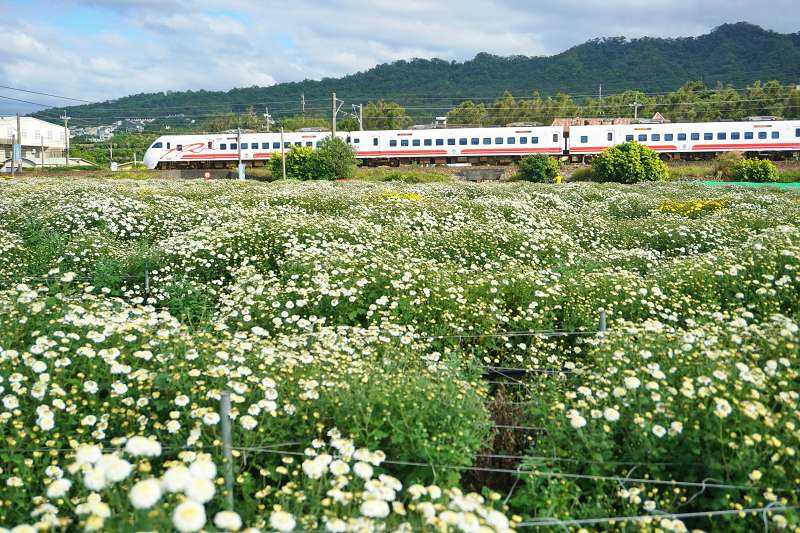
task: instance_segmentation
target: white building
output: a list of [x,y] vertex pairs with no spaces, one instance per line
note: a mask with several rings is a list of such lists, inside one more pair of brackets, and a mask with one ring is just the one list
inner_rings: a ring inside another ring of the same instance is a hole
[[[22,159],[21,164],[23,168],[30,168],[43,166],[58,166],[65,165],[65,150],[66,146],[65,137],[66,132],[63,126],[51,123],[32,117],[20,117],[20,132],[17,131],[17,116],[0,116],[0,172],[10,172],[12,153],[12,138],[22,145]],[[83,164],[82,160],[75,158],[70,158],[70,164]]]

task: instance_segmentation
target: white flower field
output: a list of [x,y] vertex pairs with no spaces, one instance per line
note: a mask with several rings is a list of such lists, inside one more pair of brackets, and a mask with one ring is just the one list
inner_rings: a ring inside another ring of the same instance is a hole
[[[800,528],[800,271],[800,195],[791,191],[707,187],[683,183],[537,185],[524,183],[407,185],[352,182],[264,183],[31,178],[0,183],[0,531],[440,531],[487,532],[565,530],[755,531]],[[231,397],[233,507],[226,487],[221,398],[226,390]],[[602,309],[608,330],[598,331]]]

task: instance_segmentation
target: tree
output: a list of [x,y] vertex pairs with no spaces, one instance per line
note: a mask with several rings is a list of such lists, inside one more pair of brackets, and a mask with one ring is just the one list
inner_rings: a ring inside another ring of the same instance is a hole
[[772,161],[764,159],[745,159],[738,162],[733,171],[733,176],[736,181],[755,182],[776,182],[778,178],[777,168]]
[[487,123],[488,114],[484,104],[474,104],[471,100],[467,100],[448,112],[448,124],[455,125],[481,126]]
[[357,162],[355,158],[355,153],[350,144],[337,137],[327,137],[321,141],[320,145],[314,152],[312,157],[308,160],[309,172],[313,179],[331,180],[336,179],[352,178],[355,173]]
[[519,161],[518,165],[519,169],[516,178],[526,181],[545,183],[552,183],[558,172],[559,166],[559,162],[555,159],[543,154],[533,154],[525,157]]
[[[312,147],[298,146],[292,146],[289,150],[285,152],[286,164],[286,177],[291,178],[305,180],[313,179],[312,169],[308,161],[314,156],[314,151]],[[282,160],[280,152],[275,152],[270,158],[270,165],[273,176],[278,177],[282,176]]]
[[658,153],[635,141],[608,148],[592,160],[592,174],[597,181],[605,182],[634,183],[642,181],[664,181],[669,179],[669,171],[667,166],[659,157]]
[[364,108],[363,112],[365,129],[370,130],[403,129],[411,123],[411,119],[405,114],[405,109],[398,104],[393,102],[387,102],[382,99],[376,102],[371,100]]

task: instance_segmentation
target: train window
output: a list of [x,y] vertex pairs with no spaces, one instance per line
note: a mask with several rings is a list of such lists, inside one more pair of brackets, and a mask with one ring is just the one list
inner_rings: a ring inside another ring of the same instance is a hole
[[312,147],[314,143],[311,141],[307,141],[306,144],[307,147]]
[[660,134],[652,134],[651,136],[651,140],[654,141],[660,141]]
[[320,142],[322,141],[317,141],[316,144],[316,148],[320,148],[322,143]]
[[638,140],[639,142],[643,142],[647,141],[647,134],[639,134],[638,136]]
[[451,138],[447,140],[448,147],[449,146],[454,146],[456,143],[456,139],[452,138]]
[[673,141],[674,137],[674,135],[670,133],[666,133],[668,134],[664,134],[664,140],[667,141]]
[[291,144],[289,141],[285,141],[283,144],[283,147],[286,148],[290,148]]
[[754,136],[753,132],[745,132],[744,137],[745,135],[745,139],[751,140],[755,137]]
[[436,146],[443,146],[444,144],[444,139],[438,138],[440,139],[436,139],[435,142]]
[[261,148],[264,149],[269,149],[269,144],[268,142],[264,142],[261,144]]
[[699,140],[700,138],[700,134],[698,133],[691,133],[691,140]]
[[409,146],[409,140],[407,139],[402,139],[401,142],[401,146]]
[[460,138],[459,141],[459,145],[467,145],[468,143],[468,139],[466,138]]
[[397,145],[397,140],[393,139],[389,141],[389,143],[391,147],[396,147]]
[[761,139],[766,139],[767,137],[767,132],[764,131],[760,131],[758,134],[758,138]]
[[420,146],[421,142],[420,143],[420,139],[413,139],[412,141],[412,145],[415,146]]
[[479,143],[479,138],[471,138],[471,141],[470,141],[472,145],[478,145]]
[[703,134],[703,139],[706,140],[713,140],[713,133],[707,132]]
[[486,145],[490,145],[491,143],[491,138],[483,138],[483,144]]
[[679,133],[677,139],[680,141],[684,141],[688,138],[687,137],[686,133]]
[[580,137],[580,142],[584,144],[587,143],[588,143],[588,136],[584,136],[586,135]]
[[225,143],[221,143],[219,146],[220,150],[226,150],[227,148],[227,144]]
[[613,134],[612,132],[608,132],[607,135],[607,141],[611,142],[612,140],[613,142]]
[[537,137],[532,137],[531,142],[532,140],[532,144],[538,144],[539,142],[539,138]]
[[280,147],[280,142],[273,142],[272,144],[272,148],[275,149],[279,149]]
[[302,146],[302,142],[295,142],[294,145],[300,147],[298,146]]
[[795,132],[796,136],[796,137],[800,137],[800,128],[796,128]]
[[172,143],[168,142],[166,144],[166,148],[169,149],[170,149],[170,144]]
[[[162,142],[158,142],[153,144],[152,148],[157,149],[157,148],[161,148],[163,147],[163,143]],[[797,130],[800,131],[800,129]],[[798,136],[800,136],[799,134]]]
[[554,133],[553,136],[553,142],[558,142],[559,137],[558,133]]
[[629,134],[630,135],[626,135],[626,142],[630,142],[634,140],[634,136]]
[[495,140],[495,144],[503,144],[503,138],[501,137],[496,137]]
[[731,139],[734,140],[739,140],[740,138],[740,132],[731,132]]
[[360,139],[358,138],[354,138],[353,140],[353,144],[360,144]]
[[373,138],[373,146],[378,146],[378,142],[379,142],[378,138]]
[[230,149],[234,150],[237,149],[237,143],[231,143],[230,145]]
[[251,149],[258,149],[258,143],[251,143]]
[[779,131],[772,131],[771,134],[771,138],[774,139],[779,139]]
[[527,137],[520,137],[519,142],[520,140],[520,144],[527,144]]
[[717,140],[726,140],[727,136],[726,132],[718,132],[717,135]]
[[509,137],[506,139],[507,143],[508,144],[515,144],[516,140],[514,137]]
[[425,146],[432,146],[433,141],[431,140],[433,139],[424,139],[423,144]]
[[213,149],[213,141],[208,141],[207,144],[208,149]]

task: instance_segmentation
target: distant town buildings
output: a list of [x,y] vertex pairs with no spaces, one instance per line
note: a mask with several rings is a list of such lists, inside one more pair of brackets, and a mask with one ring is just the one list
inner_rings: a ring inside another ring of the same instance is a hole
[[64,127],[32,117],[20,117],[20,131],[17,131],[17,116],[0,116],[0,171],[5,172],[10,171],[13,152],[12,141],[22,144],[21,163],[22,167],[46,166],[65,165],[64,157],[66,144]]
[[95,142],[100,142],[109,140],[117,133],[142,133],[145,129],[146,124],[154,121],[156,119],[133,118],[120,120],[108,125],[103,125],[94,127],[76,128],[70,130],[70,138],[81,137],[85,137],[88,141]]
[[567,128],[571,126],[606,125],[627,125],[637,123],[648,124],[661,124],[670,122],[661,113],[657,112],[651,119],[643,118],[636,119],[628,117],[585,117],[563,118],[555,118],[551,126],[558,126]]

